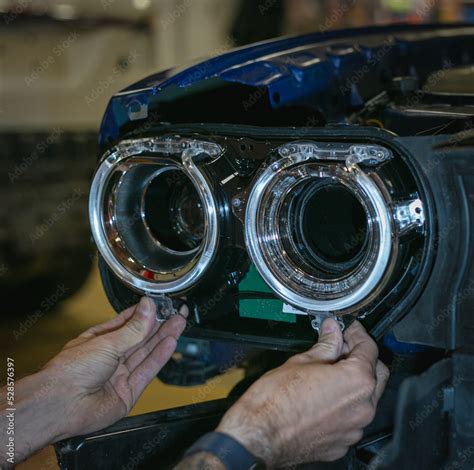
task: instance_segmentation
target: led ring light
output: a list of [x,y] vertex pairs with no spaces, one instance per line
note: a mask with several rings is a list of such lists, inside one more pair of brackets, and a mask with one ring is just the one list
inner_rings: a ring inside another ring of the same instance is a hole
[[[95,174],[90,192],[89,207],[91,228],[98,250],[107,264],[117,277],[134,290],[144,293],[157,294],[183,292],[201,279],[213,260],[217,249],[219,233],[217,204],[210,183],[193,161],[194,156],[205,153],[212,158],[219,156],[222,150],[217,144],[190,139],[168,138],[146,138],[124,141],[105,155]],[[170,171],[182,172],[192,183],[200,199],[204,221],[203,239],[198,247],[179,252],[165,246],[153,236],[144,217],[144,194],[153,179]]]
[[[355,306],[359,307],[369,301],[380,287],[389,269],[394,252],[392,241],[393,232],[392,228],[393,220],[388,204],[376,183],[355,164],[358,160],[358,156],[353,154],[354,148],[342,152],[346,155],[343,162],[322,163],[319,152],[295,152],[282,158],[265,169],[255,182],[248,199],[245,220],[245,236],[247,249],[252,260],[260,274],[273,291],[293,307],[308,312],[340,312]],[[291,258],[282,242],[286,232],[291,232],[291,226],[288,230],[284,228],[290,221],[283,220],[285,201],[291,198],[300,185],[312,181],[341,185],[352,193],[364,208],[367,218],[368,243],[365,255],[355,269],[343,276],[333,279],[328,279],[305,269]]]

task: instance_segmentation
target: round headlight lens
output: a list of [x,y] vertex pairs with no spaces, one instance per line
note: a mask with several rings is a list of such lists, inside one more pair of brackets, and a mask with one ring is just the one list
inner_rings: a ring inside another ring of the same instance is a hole
[[176,140],[150,138],[122,142],[106,156],[98,168],[91,187],[89,210],[93,235],[100,253],[113,272],[125,283],[136,290],[148,293],[180,293],[190,288],[203,276],[216,254],[219,232],[217,203],[207,177],[193,162],[194,155],[206,154],[212,157],[220,155],[221,149],[215,144],[184,139]]
[[372,179],[355,165],[350,168],[337,162],[324,163],[303,156],[292,155],[281,159],[263,171],[253,187],[247,203],[245,235],[247,247],[252,260],[262,276],[274,291],[287,302],[295,307],[308,312],[337,312],[359,307],[370,300],[381,285],[394,253],[392,245],[392,218],[387,204],[381,191]]
[[172,250],[179,252],[183,252],[197,249],[203,240],[205,225],[205,217],[202,200],[192,182],[183,171],[175,169],[161,173],[152,179],[145,190],[142,205],[142,212],[145,223],[148,227],[152,236],[160,243]]
[[279,229],[282,236],[282,243],[289,256],[297,263],[303,263],[323,277],[336,277],[344,275],[357,266],[363,258],[368,242],[368,215],[363,205],[355,194],[345,186],[325,178],[316,180],[311,179],[295,188],[283,201],[279,219],[280,225]]

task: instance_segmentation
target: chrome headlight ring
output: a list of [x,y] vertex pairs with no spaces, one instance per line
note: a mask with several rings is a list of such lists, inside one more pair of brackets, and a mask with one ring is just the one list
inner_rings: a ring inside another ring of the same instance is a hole
[[[256,181],[248,198],[245,220],[245,237],[248,252],[259,273],[276,294],[293,307],[310,313],[337,312],[358,308],[367,303],[381,287],[397,251],[393,246],[394,224],[391,209],[381,190],[371,178],[359,168],[358,163],[379,163],[392,157],[390,152],[383,147],[371,145],[325,144],[302,143],[284,145],[278,149],[281,158],[263,171]],[[303,263],[294,263],[282,243],[285,230],[280,227],[278,221],[285,216],[283,208],[285,201],[300,185],[309,180],[332,181],[346,188],[356,196],[366,213],[369,238],[366,254],[358,266],[347,275],[329,280],[302,269]]]
[[[92,233],[99,252],[109,267],[119,279],[134,290],[144,293],[157,294],[167,294],[184,292],[200,280],[211,264],[216,254],[219,237],[218,206],[208,179],[195,162],[195,156],[206,154],[212,161],[222,154],[222,148],[215,143],[183,138],[165,138],[143,138],[122,141],[105,155],[95,174],[90,191],[89,210]],[[170,170],[182,172],[188,177],[197,192],[202,205],[204,220],[203,236],[199,247],[181,252],[168,248],[155,239],[147,226],[144,216],[143,195],[152,180]],[[180,266],[166,267],[170,259],[180,259]],[[156,264],[153,260],[153,256],[160,256],[165,267]],[[146,255],[142,256],[139,249],[142,244]],[[117,210],[123,207],[120,217],[117,217]],[[136,210],[128,210],[133,206]]]

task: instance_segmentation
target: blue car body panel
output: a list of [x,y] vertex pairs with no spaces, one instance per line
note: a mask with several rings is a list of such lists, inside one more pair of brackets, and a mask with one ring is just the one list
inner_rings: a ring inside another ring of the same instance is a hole
[[[120,128],[128,122],[147,117],[152,99],[159,98],[165,91],[174,90],[178,94],[201,82],[212,79],[254,87],[267,91],[271,106],[275,108],[304,101],[310,95],[328,90],[336,79],[350,86],[349,77],[357,77],[357,73],[364,73],[364,66],[369,66],[389,54],[395,54],[401,61],[406,54],[416,53],[416,43],[423,41],[425,35],[441,28],[445,35],[462,36],[463,25],[442,26],[436,25],[393,25],[384,27],[375,27],[323,32],[274,40],[236,49],[180,69],[172,69],[147,77],[113,96],[106,111],[101,128],[101,144],[104,145],[118,136]],[[355,94],[350,98],[355,105],[362,99]]]

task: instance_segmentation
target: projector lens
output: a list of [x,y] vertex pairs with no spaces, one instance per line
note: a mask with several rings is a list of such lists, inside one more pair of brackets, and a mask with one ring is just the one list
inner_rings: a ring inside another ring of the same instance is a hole
[[[332,275],[340,276],[354,268],[363,258],[364,250],[367,246],[368,215],[356,195],[341,184],[336,184],[332,181],[323,179],[319,181],[310,181],[300,187],[287,197],[283,205],[280,222],[285,221],[280,230],[284,234],[283,243],[290,256],[297,262],[303,262],[322,275],[328,277]],[[284,230],[286,224],[289,230]]]
[[152,179],[144,194],[143,209],[144,219],[153,237],[163,245],[174,251],[183,252],[196,249],[202,241],[204,233],[205,221],[202,202],[190,179],[181,170],[171,170],[160,174]]

